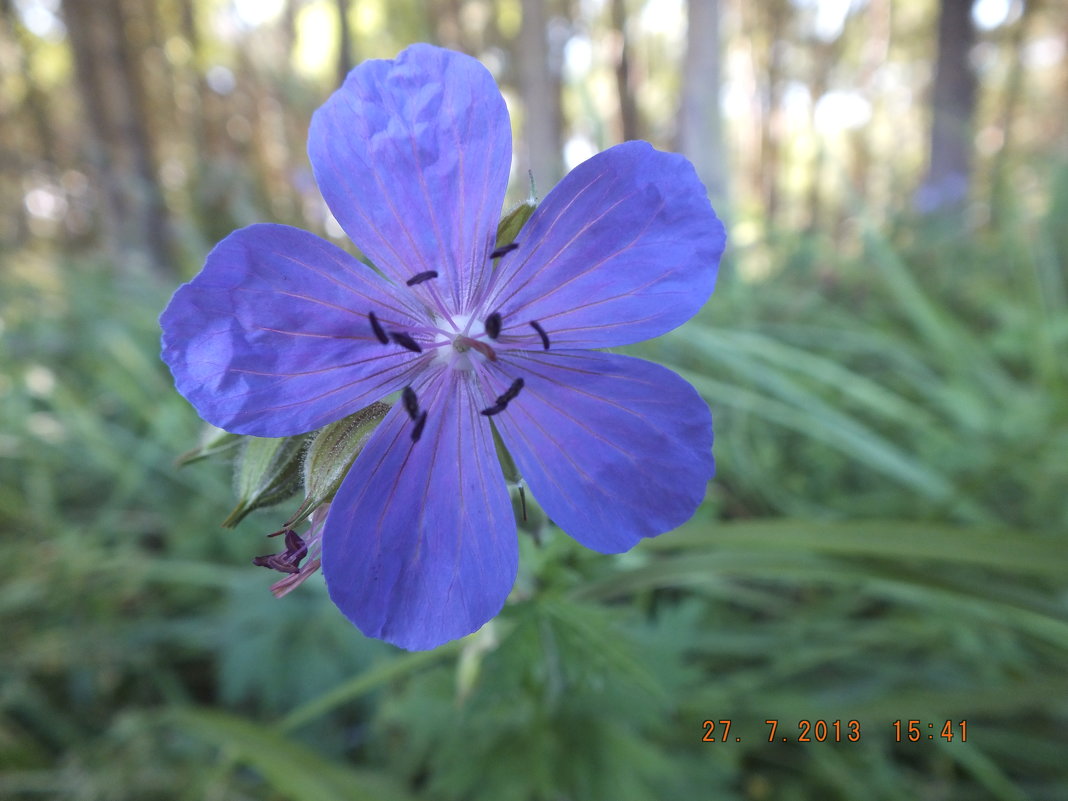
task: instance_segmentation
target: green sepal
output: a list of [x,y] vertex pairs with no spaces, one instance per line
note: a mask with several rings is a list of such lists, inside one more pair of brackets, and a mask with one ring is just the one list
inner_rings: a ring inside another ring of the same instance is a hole
[[518,528],[532,535],[535,541],[540,543],[545,528],[548,524],[548,518],[529,492],[508,449],[504,444],[495,425],[491,422],[491,430],[498,459],[509,490],[510,497]]
[[521,481],[521,476],[517,468],[511,455],[500,436],[495,424],[491,421],[491,431],[497,456],[499,460],[504,478],[511,485]]
[[524,482],[521,481],[515,484],[509,484],[509,493],[518,529],[531,535],[535,542],[540,545],[543,539],[543,535],[549,523],[548,519],[544,512],[534,498]]
[[198,445],[177,457],[176,466],[181,467],[208,458],[222,454],[229,454],[238,447],[243,439],[242,435],[231,433],[206,423],[202,431]]
[[500,247],[514,242],[522,228],[532,215],[539,202],[535,193],[533,178],[531,175],[531,188],[530,195],[503,215],[498,225],[496,242],[495,246]]
[[234,487],[239,503],[221,525],[228,528],[234,527],[253,510],[282,502],[298,492],[301,481],[300,461],[302,452],[307,441],[307,434],[282,438],[266,438],[246,436],[234,473]]
[[332,498],[356,458],[391,407],[384,403],[376,402],[358,412],[321,429],[313,435],[304,460],[303,476],[305,499],[296,514],[286,523],[287,527],[295,525],[304,519],[320,506]]

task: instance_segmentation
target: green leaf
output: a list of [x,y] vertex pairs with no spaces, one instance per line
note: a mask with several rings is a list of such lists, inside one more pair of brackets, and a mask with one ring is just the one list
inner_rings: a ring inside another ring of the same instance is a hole
[[296,741],[262,724],[217,711],[197,708],[184,708],[173,711],[169,716],[179,729],[192,736],[220,747],[235,761],[255,769],[274,790],[292,801],[410,801],[414,798],[393,779],[374,771],[354,769],[341,762],[327,759]]
[[665,536],[643,541],[640,549],[651,552],[730,548],[758,551],[821,553],[847,556],[926,560],[978,565],[1021,574],[1059,578],[1068,575],[1068,551],[1060,538],[1029,535],[1025,532],[975,529],[940,523],[886,520],[872,520],[849,522],[776,519],[715,524],[695,519]]
[[387,663],[358,676],[338,686],[292,711],[276,725],[279,731],[288,731],[299,727],[336,709],[396,679],[437,663],[459,651],[463,640],[451,642],[432,651],[414,652],[397,657]]

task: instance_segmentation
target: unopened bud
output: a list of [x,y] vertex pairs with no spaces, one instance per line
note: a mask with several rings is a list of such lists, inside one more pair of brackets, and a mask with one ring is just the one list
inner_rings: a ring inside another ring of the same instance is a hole
[[199,444],[194,448],[180,455],[176,460],[176,465],[180,467],[213,456],[235,452],[243,439],[242,435],[234,434],[209,424],[205,426],[200,438]]
[[325,427],[314,434],[305,457],[303,474],[305,499],[297,513],[286,524],[292,526],[304,519],[322,504],[332,499],[355,459],[391,407],[387,404],[376,402],[352,415]]
[[234,474],[235,493],[238,498],[238,504],[223,523],[224,527],[232,528],[253,510],[279,503],[296,494],[300,486],[300,456],[307,439],[306,434],[291,437],[275,438],[246,437]]

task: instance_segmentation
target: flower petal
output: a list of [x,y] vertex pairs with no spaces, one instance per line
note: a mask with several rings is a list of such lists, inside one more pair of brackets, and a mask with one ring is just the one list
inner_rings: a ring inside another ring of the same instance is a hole
[[696,313],[711,294],[725,242],[724,231],[691,164],[682,156],[658,151],[645,142],[633,141],[611,148],[576,167],[548,195],[518,235],[519,249],[505,259],[484,308],[502,313],[504,342],[523,342],[540,349],[541,338],[527,323],[538,320],[554,347],[607,347],[627,344],[658,336],[682,324]]
[[333,214],[352,239],[380,270],[399,283],[427,271],[436,271],[441,278],[414,291],[432,293],[438,282],[453,299],[452,311],[466,312],[491,250],[506,188],[511,156],[511,131],[505,103],[490,74],[477,60],[465,55],[422,44],[409,47],[393,61],[371,60],[352,69],[342,87],[314,114],[309,134],[309,154],[318,185]]
[[428,416],[420,440],[411,442],[412,425],[402,403],[396,405],[366,445],[335,496],[324,532],[322,566],[332,600],[364,634],[413,650],[429,649],[477,630],[500,610],[514,583],[517,571],[518,549],[514,517],[489,428],[478,414],[476,388],[470,373],[442,370],[416,390],[419,404]]
[[625,552],[641,538],[658,535],[678,526],[690,518],[704,497],[707,482],[714,472],[711,416],[707,405],[689,384],[670,370],[644,360],[599,352],[555,351],[547,353],[512,353],[501,359],[491,392],[498,392],[516,378],[524,378],[523,389],[494,420],[520,472],[547,514],[565,531],[587,547],[605,553]]
[[419,323],[407,300],[394,297],[391,286],[364,264],[328,242],[298,229],[277,225],[255,225],[234,232],[212,250],[202,271],[190,282],[180,287],[161,316],[163,357],[173,373],[178,390],[208,422],[232,432],[272,437],[303,433],[346,416],[401,386],[420,358],[396,344],[383,345],[375,336],[367,313],[374,311],[383,327],[404,331]]

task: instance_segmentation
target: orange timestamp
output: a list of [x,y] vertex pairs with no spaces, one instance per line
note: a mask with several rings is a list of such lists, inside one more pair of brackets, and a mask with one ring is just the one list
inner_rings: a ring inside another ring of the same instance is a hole
[[[781,724],[778,719],[768,719],[763,722],[766,727],[767,742],[856,742],[861,739],[862,728],[859,720],[839,720],[801,719],[794,724],[790,723]],[[912,719],[895,721],[890,725],[896,742],[914,742],[939,738],[948,741],[967,742],[967,720],[930,722]],[[715,720],[707,719],[703,721],[702,743],[742,742],[743,738],[736,731],[732,732],[732,721],[728,719]]]

